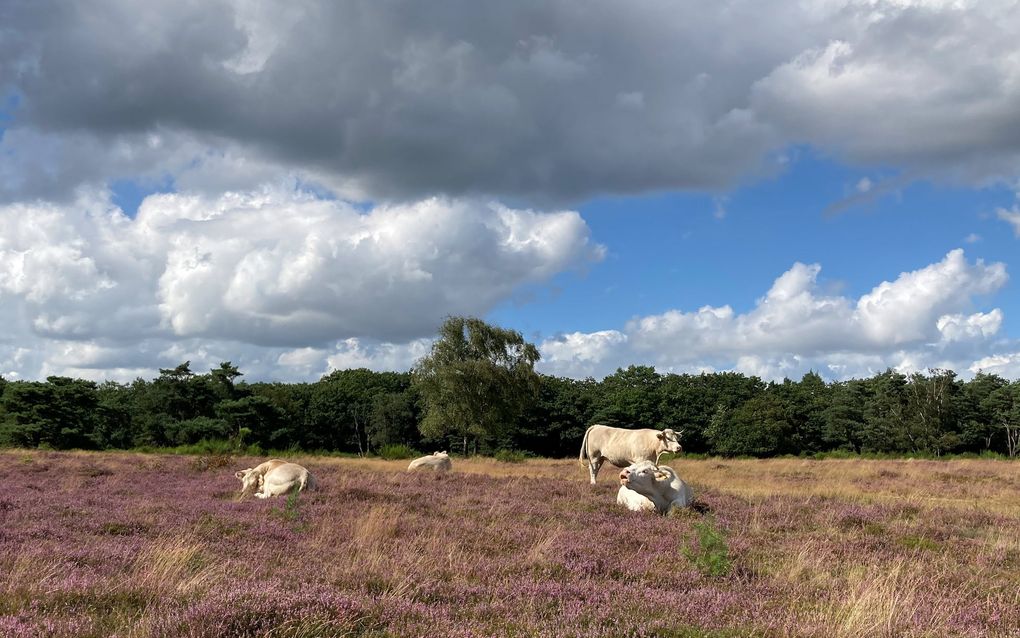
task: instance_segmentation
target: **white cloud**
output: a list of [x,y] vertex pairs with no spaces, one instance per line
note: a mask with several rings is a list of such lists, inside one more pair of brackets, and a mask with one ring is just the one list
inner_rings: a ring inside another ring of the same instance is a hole
[[1014,234],[1018,237],[1020,237],[1020,210],[1015,205],[1012,210],[1007,210],[1001,208],[997,210],[997,215],[999,219],[1008,223],[1014,227]]
[[[543,364],[565,373],[577,369],[605,373],[632,363],[654,364],[660,371],[682,372],[703,369],[731,369],[768,378],[795,377],[813,369],[830,378],[869,376],[890,367],[911,373],[932,366],[964,370],[994,347],[1004,316],[998,307],[985,312],[966,312],[978,298],[1001,289],[1008,279],[1003,263],[967,262],[962,250],[953,250],[941,261],[879,284],[856,300],[822,293],[817,281],[821,266],[797,263],[776,279],[772,287],[748,313],[737,314],[728,306],[703,308],[689,312],[676,310],[634,319],[621,332],[578,333],[542,342]],[[612,334],[614,348],[593,348],[605,334]]]
[[367,368],[378,371],[391,370],[408,370],[419,359],[429,353],[433,339],[417,339],[404,344],[386,343],[378,343],[370,344],[356,338],[352,338],[337,343],[335,349],[326,359],[330,370],[338,370],[354,368]]
[[932,336],[933,318],[965,308],[973,296],[988,294],[1002,287],[1008,280],[1004,263],[998,263],[987,266],[980,259],[972,266],[967,263],[962,250],[958,249],[949,253],[941,262],[913,272],[904,273],[894,282],[884,282],[862,297],[857,304],[856,315],[867,336],[878,344],[896,345],[923,340]]
[[[408,367],[421,348],[416,339],[430,336],[447,315],[482,315],[524,285],[542,283],[559,272],[583,268],[602,257],[603,247],[590,243],[588,227],[577,213],[518,210],[487,202],[433,198],[408,205],[383,205],[364,212],[344,202],[321,200],[291,188],[268,187],[254,192],[230,193],[215,198],[177,194],[152,195],[143,202],[134,220],[125,216],[102,197],[82,197],[70,206],[43,203],[0,206],[0,303],[9,317],[7,338],[0,340],[0,367],[22,376],[92,372],[81,376],[125,376],[190,359],[197,370],[227,359],[272,371],[273,364],[314,374],[331,366]],[[306,347],[323,354],[315,366],[295,354]],[[31,343],[32,358],[16,354]]]
[[973,373],[983,372],[989,374],[996,374],[1002,377],[1016,379],[1020,378],[1020,352],[1014,352],[1010,353],[997,354],[984,357],[976,361],[970,366],[969,370]]
[[549,374],[579,378],[590,376],[602,377],[614,370],[604,366],[619,361],[626,351],[627,335],[615,330],[605,330],[592,333],[573,332],[545,340],[540,347],[542,357],[540,369]]

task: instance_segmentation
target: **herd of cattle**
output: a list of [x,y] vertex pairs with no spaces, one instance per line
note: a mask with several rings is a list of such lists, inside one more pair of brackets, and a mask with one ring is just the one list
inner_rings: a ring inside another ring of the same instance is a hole
[[[670,467],[657,465],[661,454],[680,452],[679,434],[670,429],[660,431],[652,429],[629,430],[593,424],[585,433],[579,457],[582,465],[587,459],[590,483],[594,484],[604,461],[622,469],[619,476],[620,486],[617,496],[617,503],[635,511],[653,510],[666,515],[672,507],[689,507],[694,501],[692,489]],[[242,482],[241,497],[253,495],[257,498],[266,498],[298,492],[316,487],[315,479],[304,466],[276,459],[272,459],[254,467],[239,471],[234,474]],[[415,459],[408,465],[408,471],[424,470],[451,471],[452,463],[446,451]]]

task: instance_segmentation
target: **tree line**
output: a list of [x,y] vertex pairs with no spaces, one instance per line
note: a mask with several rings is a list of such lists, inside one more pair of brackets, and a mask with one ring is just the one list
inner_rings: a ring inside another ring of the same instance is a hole
[[393,448],[491,454],[504,449],[553,458],[576,455],[586,427],[595,423],[632,428],[671,428],[682,431],[685,452],[754,457],[832,452],[938,455],[954,453],[997,453],[1012,457],[1020,453],[1020,382],[981,372],[966,382],[951,370],[937,369],[906,375],[890,369],[871,378],[827,383],[813,371],[796,380],[769,382],[739,373],[661,374],[646,366],[631,366],[601,379],[578,380],[534,373],[539,352],[516,333],[471,318],[448,318],[432,351],[408,372],[375,372],[365,369],[337,370],[312,383],[247,383],[239,369],[227,361],[207,372],[192,371],[189,362],[161,371],[157,378],[118,384],[52,376],[43,381],[0,381],[0,445],[62,449],[122,449],[182,446],[207,441],[228,441],[239,449],[322,451],[377,455]]

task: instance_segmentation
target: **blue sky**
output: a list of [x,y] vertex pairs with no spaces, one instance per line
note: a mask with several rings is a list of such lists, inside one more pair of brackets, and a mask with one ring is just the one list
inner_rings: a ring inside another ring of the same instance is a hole
[[444,316],[471,314],[519,331],[540,347],[543,373],[598,378],[630,364],[652,365],[662,372],[737,371],[769,379],[796,378],[812,369],[833,380],[871,375],[891,367],[909,373],[946,366],[966,377],[982,371],[1020,378],[1020,299],[1016,286],[1020,240],[1020,95],[1016,3],[925,0],[825,0],[778,5],[732,0],[698,6],[665,1],[589,3],[583,13],[569,0],[362,4],[347,1],[150,3],[109,0],[51,7],[29,2],[0,5],[0,273],[0,376],[15,380],[60,375],[126,381],[190,360],[197,371],[231,360],[251,379],[313,380],[339,367],[406,370],[426,352]]
[[[512,325],[529,334],[548,336],[551,332],[574,330],[592,331],[618,326],[634,316],[658,313],[673,308],[694,309],[702,305],[729,305],[744,312],[796,261],[821,264],[821,281],[835,291],[856,298],[886,279],[933,263],[955,248],[963,248],[969,258],[1010,264],[1020,252],[1020,246],[1008,225],[996,217],[996,210],[1012,207],[1016,193],[1002,186],[971,188],[917,181],[835,213],[826,210],[856,194],[858,182],[876,173],[844,166],[804,151],[784,173],[720,195],[673,193],[595,199],[578,207],[596,240],[608,248],[606,259],[583,274],[567,273],[518,300],[510,300],[489,314],[491,320]],[[1005,313],[1004,332],[1020,335],[1020,294],[1011,283],[992,299],[974,299],[979,306],[999,306]]]

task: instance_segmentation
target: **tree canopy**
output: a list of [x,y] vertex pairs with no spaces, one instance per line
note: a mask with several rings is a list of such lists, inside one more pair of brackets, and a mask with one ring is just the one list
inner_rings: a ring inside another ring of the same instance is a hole
[[192,370],[190,362],[163,369],[155,379],[104,383],[54,376],[42,381],[0,380],[0,446],[98,449],[188,445],[215,440],[237,447],[375,454],[391,448],[491,452],[507,449],[554,457],[575,455],[586,427],[594,423],[633,428],[684,429],[683,446],[688,453],[765,456],[836,451],[895,454],[995,453],[1020,456],[1020,382],[981,372],[965,382],[951,370],[936,369],[907,375],[891,369],[869,378],[826,383],[816,372],[774,383],[732,372],[705,374],[661,374],[646,365],[623,368],[601,380],[563,378],[535,373],[538,351],[517,332],[496,327],[477,319],[456,317],[446,320],[431,351],[408,372],[376,372],[365,369],[335,370],[313,383],[248,383],[236,366],[226,361],[204,373]]
[[460,436],[465,453],[469,439],[496,440],[506,438],[522,417],[526,408],[538,393],[539,379],[533,368],[540,356],[536,346],[526,342],[519,332],[490,325],[476,318],[451,317],[444,322],[429,354],[419,360],[412,371],[412,385],[422,397],[425,406],[420,428],[425,437],[440,439],[450,435]]

